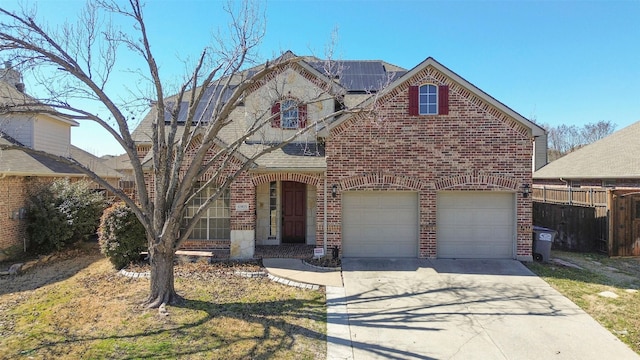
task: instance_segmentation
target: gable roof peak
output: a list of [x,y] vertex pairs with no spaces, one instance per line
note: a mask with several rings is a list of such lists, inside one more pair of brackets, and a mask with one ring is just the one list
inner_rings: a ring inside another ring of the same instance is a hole
[[298,57],[297,55],[290,50],[287,50],[279,56],[274,59],[273,62],[285,61],[290,59]]

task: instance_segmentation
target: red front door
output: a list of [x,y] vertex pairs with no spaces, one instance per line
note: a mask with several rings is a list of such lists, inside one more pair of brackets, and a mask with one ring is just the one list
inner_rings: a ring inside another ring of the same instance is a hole
[[285,181],[282,184],[282,212],[283,216],[282,223],[282,243],[305,243],[306,227],[306,187],[304,183]]

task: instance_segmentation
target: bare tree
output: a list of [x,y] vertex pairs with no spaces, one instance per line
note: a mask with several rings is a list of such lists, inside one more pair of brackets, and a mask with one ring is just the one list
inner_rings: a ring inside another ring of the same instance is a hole
[[[268,109],[254,112],[250,123],[230,142],[221,141],[219,135],[233,122],[230,117],[249,89],[260,84],[273,83],[271,94],[275,100],[285,89],[275,79],[282,70],[299,62],[298,57],[283,57],[246,71],[253,63],[255,51],[263,36],[262,18],[257,5],[247,2],[241,4],[227,3],[231,33],[218,39],[212,46],[204,49],[182,85],[169,97],[150,43],[142,5],[139,0],[130,0],[123,6],[121,1],[104,1],[90,2],[78,24],[48,30],[28,11],[17,13],[0,8],[0,56],[11,59],[22,68],[38,68],[48,92],[35,102],[6,107],[3,111],[10,113],[61,112],[76,120],[96,122],[109,132],[125,150],[131,162],[136,184],[137,199],[133,199],[72,159],[57,159],[78,168],[104,187],[116,194],[131,207],[146,229],[151,265],[151,282],[147,305],[154,308],[178,299],[174,286],[173,263],[175,250],[183,243],[211,203],[218,199],[235,179],[252,166],[258,158],[281,147],[315,129],[317,124],[348,111],[371,111],[364,109],[345,109],[341,107],[335,112],[309,122],[294,134],[283,137],[280,142],[257,147],[249,156],[238,156],[240,149],[247,140],[260,135],[274,117]],[[141,103],[153,103],[151,112],[150,157],[153,167],[146,175],[131,131],[129,114]],[[118,51],[124,47],[137,55],[144,66],[129,83],[116,87],[110,81],[118,62]],[[187,203],[213,183],[216,188],[185,225],[183,216]],[[144,81],[151,90],[149,95],[123,101],[115,97],[122,88]],[[94,114],[74,104],[77,99],[95,99],[108,110],[108,119]],[[334,76],[329,75],[324,82],[315,83],[324,90],[304,101],[317,101],[323,94],[332,93],[340,99]],[[119,16],[131,22],[136,33],[125,32],[110,26],[101,14]],[[145,176],[149,176],[149,184],[145,187]]]
[[548,153],[549,161],[555,160],[588,144],[592,143],[609,135],[614,132],[617,125],[609,121],[599,121],[599,122],[586,124],[582,127],[571,125],[562,124],[558,126],[541,125],[547,129],[548,137]]
[[615,131],[616,124],[609,121],[602,120],[595,123],[591,123],[585,124],[581,130],[582,138],[584,144],[589,144],[599,140],[611,134]]

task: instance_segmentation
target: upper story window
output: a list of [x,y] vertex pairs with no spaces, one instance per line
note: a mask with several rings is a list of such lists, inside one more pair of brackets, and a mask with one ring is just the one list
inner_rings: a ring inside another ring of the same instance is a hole
[[274,103],[271,109],[271,113],[273,117],[271,121],[271,126],[276,128],[289,129],[301,129],[306,127],[307,112],[307,108],[306,104],[300,104],[300,102],[295,99],[287,98]]
[[438,113],[437,91],[437,87],[435,85],[427,84],[419,87],[419,115],[434,115]]
[[424,84],[420,86],[409,86],[409,115],[415,116],[422,115],[449,115],[449,86],[445,85]]
[[299,113],[297,103],[293,100],[285,100],[280,103],[281,121],[281,127],[284,129],[295,129],[299,127]]

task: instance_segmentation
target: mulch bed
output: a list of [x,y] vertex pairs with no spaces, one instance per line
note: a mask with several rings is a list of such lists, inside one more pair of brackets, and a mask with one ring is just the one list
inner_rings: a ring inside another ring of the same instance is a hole
[[[233,274],[237,272],[257,272],[264,271],[261,259],[239,260],[215,260],[211,263],[205,258],[195,259],[188,257],[177,257],[174,267],[174,275],[185,278],[200,277],[203,273],[214,274]],[[150,271],[150,265],[146,262],[142,262],[132,263],[124,269],[131,272],[142,273]]]
[[333,268],[337,268],[341,267],[341,259],[339,258],[334,258],[330,256],[324,256],[326,257],[316,258],[311,258],[305,259],[305,263],[306,262],[312,265],[320,267]]

